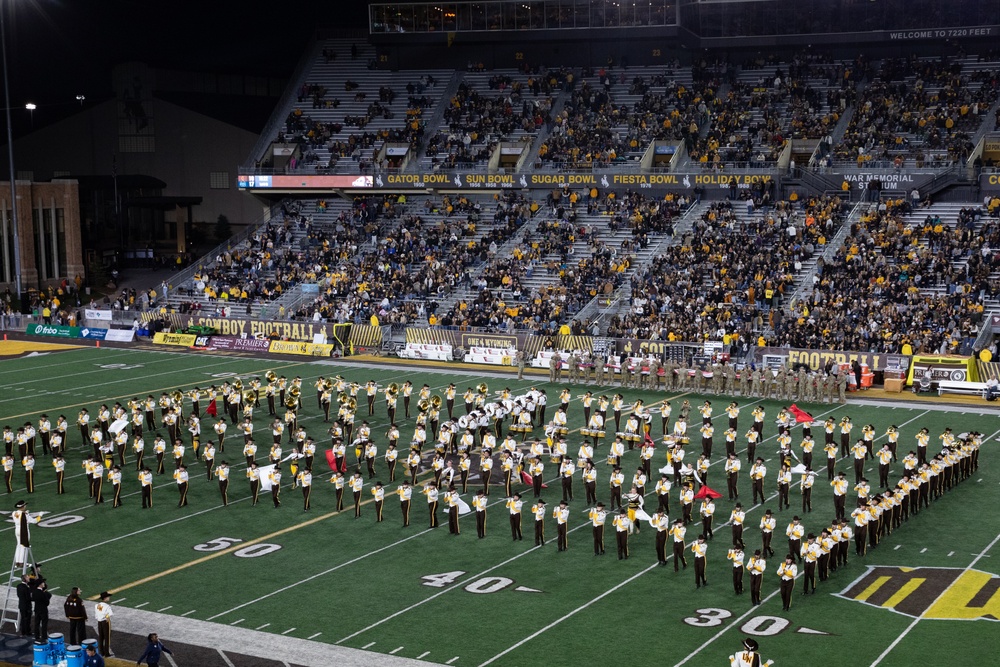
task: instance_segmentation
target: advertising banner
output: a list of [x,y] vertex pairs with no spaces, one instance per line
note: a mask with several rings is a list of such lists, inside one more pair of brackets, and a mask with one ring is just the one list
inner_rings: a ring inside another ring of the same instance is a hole
[[413,343],[443,345],[466,349],[473,347],[498,348],[515,348],[524,352],[526,359],[532,358],[541,349],[546,337],[523,333],[510,334],[486,332],[480,333],[451,329],[407,327],[405,331],[406,343]]
[[319,344],[296,341],[271,341],[270,344],[269,352],[273,354],[289,354],[315,356],[330,356],[334,350],[334,346],[329,344]]
[[195,345],[197,336],[190,334],[176,334],[170,333],[158,332],[154,335],[153,342],[156,344],[170,345],[188,347]]
[[464,190],[535,189],[549,190],[567,185],[571,187],[615,188],[628,187],[666,191],[690,190],[699,187],[705,190],[737,188],[746,189],[757,183],[771,183],[774,179],[774,174],[763,172],[726,174],[701,172],[689,173],[640,173],[605,171],[582,173],[549,172],[545,173],[465,173],[458,171],[452,173],[428,172],[408,174],[378,174],[374,176],[339,176],[307,174],[293,176],[239,175],[238,186],[244,189],[270,189],[279,188],[287,190],[346,189],[390,189],[396,191],[408,189]]
[[84,310],[84,318],[88,320],[111,321],[112,319],[112,310],[88,309],[90,308]]
[[198,345],[204,347],[209,350],[227,350],[251,352],[269,352],[272,340],[260,338],[243,338],[220,336],[213,336],[209,337],[199,337]]
[[819,350],[771,347],[758,347],[753,350],[754,361],[760,363],[764,356],[778,356],[787,357],[789,364],[793,367],[803,363],[813,370],[819,370],[825,367],[827,363],[843,364],[850,363],[856,360],[863,365],[867,365],[871,371],[900,370],[906,369],[909,364],[909,356],[900,354],[877,353],[836,350]]
[[42,324],[31,324],[26,329],[26,333],[32,335],[46,336],[64,338],[76,338],[80,336],[80,328],[60,325]]
[[221,336],[241,338],[245,336],[249,338],[275,336],[285,339],[312,342],[316,334],[322,334],[327,337],[331,336],[334,325],[318,322],[297,322],[228,318],[194,315],[175,314],[171,319],[172,324],[182,329],[192,326],[211,327]]
[[80,336],[81,338],[97,340],[105,340],[109,329],[102,328],[84,327],[80,329]]
[[105,338],[106,341],[119,342],[133,342],[136,333],[131,329],[108,329]]
[[976,358],[971,356],[967,357],[956,355],[942,355],[938,356],[926,355],[914,355],[907,379],[907,384],[912,384],[915,379],[919,380],[926,372],[930,371],[932,381],[938,381],[942,380],[964,382],[979,382]]

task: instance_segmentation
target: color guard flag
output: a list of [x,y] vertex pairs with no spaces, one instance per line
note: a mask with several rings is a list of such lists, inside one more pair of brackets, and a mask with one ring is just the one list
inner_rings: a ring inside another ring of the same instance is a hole
[[334,453],[332,449],[327,449],[325,452],[325,457],[331,470],[337,472],[335,457]]
[[705,485],[694,495],[694,499],[702,499],[707,497],[714,499],[720,498],[722,494],[715,491],[706,485]]
[[793,403],[788,409],[795,417],[797,423],[809,423],[813,421],[813,417],[808,413],[804,411],[799,408]]
[[[522,471],[521,474],[522,481],[527,485],[531,486],[533,482],[532,483],[532,478],[530,474],[526,471]],[[546,484],[542,483],[542,488],[548,488]]]

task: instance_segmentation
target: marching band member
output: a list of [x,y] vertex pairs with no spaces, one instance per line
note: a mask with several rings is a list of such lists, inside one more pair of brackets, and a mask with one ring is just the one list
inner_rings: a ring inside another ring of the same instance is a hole
[[260,473],[255,462],[250,462],[246,471],[246,476],[249,481],[252,501],[252,506],[257,506],[260,487]]
[[733,565],[733,592],[739,595],[743,595],[743,561],[744,557],[743,550],[743,542],[738,542],[730,548],[729,553],[725,555]]
[[400,504],[404,528],[409,526],[409,512],[412,495],[412,489],[410,485],[410,482],[404,479],[401,485],[396,489],[396,493],[400,500]]

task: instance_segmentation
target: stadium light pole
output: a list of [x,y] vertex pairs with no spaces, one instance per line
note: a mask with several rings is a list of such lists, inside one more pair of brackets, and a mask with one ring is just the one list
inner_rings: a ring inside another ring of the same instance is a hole
[[16,298],[20,301],[22,290],[20,250],[19,242],[20,238],[18,226],[19,221],[16,190],[16,175],[14,163],[14,155],[11,120],[11,111],[7,63],[6,34],[5,20],[4,15],[7,3],[0,3],[0,53],[2,57],[4,92],[5,98],[10,185],[14,256],[14,280]]

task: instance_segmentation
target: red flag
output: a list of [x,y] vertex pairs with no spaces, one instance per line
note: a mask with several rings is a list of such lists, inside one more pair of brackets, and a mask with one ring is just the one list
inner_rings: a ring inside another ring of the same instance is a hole
[[[522,471],[521,474],[522,481],[527,485],[532,486],[532,478],[530,474],[526,471]],[[548,488],[546,484],[542,483],[542,488]]]
[[208,406],[206,410],[206,414],[210,415],[217,418],[217,408],[216,401],[213,399]]
[[796,418],[797,423],[803,423],[810,422],[814,421],[813,417],[808,413],[804,411],[799,408],[793,403],[788,409]]
[[331,470],[337,471],[335,460],[335,456],[332,449],[327,449],[325,452],[325,457]]
[[648,431],[645,435],[644,440],[642,446],[645,447],[655,447],[655,444]]
[[702,499],[708,497],[714,499],[721,498],[722,494],[715,491],[706,485],[705,485],[694,495],[694,499]]

